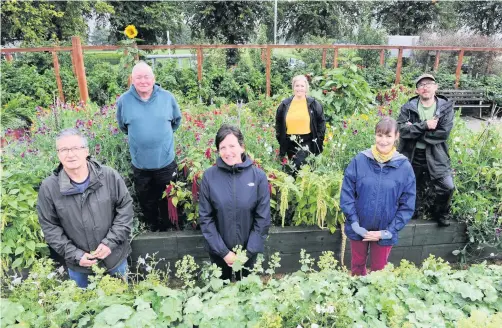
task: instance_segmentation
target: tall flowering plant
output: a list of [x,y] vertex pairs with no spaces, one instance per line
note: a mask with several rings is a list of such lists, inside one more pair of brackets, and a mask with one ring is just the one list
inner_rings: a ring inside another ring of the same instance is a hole
[[[128,25],[123,32],[127,39],[119,41],[118,44],[122,46],[120,50],[125,55],[121,58],[120,63],[124,68],[123,72],[129,72],[132,66],[139,61],[140,57],[146,55],[145,51],[141,50],[137,48],[137,42],[143,39],[136,38],[138,34],[138,31],[134,25]],[[128,77],[129,85],[131,82],[130,77]]]

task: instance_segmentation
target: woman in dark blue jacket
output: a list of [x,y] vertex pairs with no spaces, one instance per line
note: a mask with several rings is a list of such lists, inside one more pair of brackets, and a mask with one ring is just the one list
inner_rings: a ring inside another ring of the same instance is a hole
[[351,241],[351,250],[352,256],[351,269],[353,275],[366,275],[366,264],[368,247],[370,247],[371,257],[371,271],[380,270],[386,265],[392,246],[398,242],[398,232],[403,229],[412,216],[415,208],[416,186],[415,176],[412,167],[407,158],[396,151],[395,144],[399,137],[397,123],[393,118],[385,117],[376,125],[375,132],[376,143],[370,148],[358,154],[350,163],[345,172],[341,194],[340,205],[346,218],[345,227],[345,233]]
[[[251,160],[244,152],[244,139],[240,130],[232,126],[224,124],[218,130],[215,141],[219,156],[215,165],[204,172],[200,190],[199,207],[199,222],[209,250],[209,254],[212,262],[217,264],[222,270],[222,279],[230,279],[232,275],[232,265],[235,260],[236,255],[233,251],[234,247],[240,245],[245,249],[248,259],[244,267],[253,268],[257,253],[262,253],[264,249],[264,244],[271,221],[270,210],[270,197],[267,176],[262,170],[253,165]],[[245,276],[250,272],[243,270],[242,274]],[[242,278],[237,273],[237,279]]]

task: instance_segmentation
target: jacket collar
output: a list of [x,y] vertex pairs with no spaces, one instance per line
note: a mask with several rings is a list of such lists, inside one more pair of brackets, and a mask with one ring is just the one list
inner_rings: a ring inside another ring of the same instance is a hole
[[[77,189],[71,184],[71,181],[68,175],[63,168],[63,165],[60,163],[56,169],[54,170],[54,174],[58,177],[58,181],[59,187],[61,194],[68,196],[69,195],[74,195],[79,193]],[[88,189],[95,190],[102,186],[102,183],[99,181],[102,179],[103,175],[101,164],[96,161],[93,158],[89,157],[87,159],[87,164],[89,171],[90,179]]]
[[[395,168],[400,167],[407,159],[408,161],[407,157],[396,151],[395,151],[390,161],[382,164],[384,165],[382,166],[389,166]],[[370,147],[370,149],[363,150],[361,153],[376,163],[378,163],[375,159],[372,152]]]
[[253,163],[249,157],[245,154],[242,154],[242,158],[243,162],[232,166],[227,165],[221,158],[222,157],[218,157],[216,164],[218,168],[222,169],[229,172],[234,173],[242,172],[245,169],[251,166]]
[[[283,102],[285,105],[289,105],[292,101],[294,97],[295,96],[291,96],[291,97],[284,99]],[[315,98],[308,96],[306,98],[307,102],[307,106],[310,106],[311,104],[315,99]]]

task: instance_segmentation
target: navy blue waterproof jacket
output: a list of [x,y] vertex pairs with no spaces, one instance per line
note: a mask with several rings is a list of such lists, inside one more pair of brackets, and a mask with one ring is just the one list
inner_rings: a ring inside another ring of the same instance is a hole
[[219,157],[216,165],[205,171],[201,185],[199,199],[199,222],[210,253],[214,254],[223,258],[237,245],[242,245],[247,251],[248,258],[264,251],[264,243],[271,223],[270,206],[270,196],[266,174],[260,169],[253,165],[251,160],[243,154],[243,163],[229,166]]
[[378,244],[384,246],[396,245],[398,238],[398,231],[402,230],[414,214],[416,193],[416,182],[414,172],[410,163],[406,157],[396,152],[391,160],[383,164],[378,163],[373,157],[371,150],[365,150],[354,157],[346,169],[341,192],[340,205],[346,218],[345,227],[345,233],[350,240],[362,240],[363,238],[352,229],[351,224],[357,221],[359,225],[369,231],[388,230],[392,235],[392,239],[381,239]]

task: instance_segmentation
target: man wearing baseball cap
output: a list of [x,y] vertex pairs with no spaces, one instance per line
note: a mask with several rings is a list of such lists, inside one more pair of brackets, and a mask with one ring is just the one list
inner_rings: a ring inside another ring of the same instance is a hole
[[[423,74],[417,78],[415,82],[417,95],[408,100],[401,108],[397,121],[399,126],[400,138],[398,151],[409,158],[416,176],[417,186],[417,203],[415,208],[419,211],[423,210],[423,195],[426,184],[429,180],[432,186],[433,200],[430,212],[433,219],[437,221],[440,227],[449,226],[449,213],[454,187],[447,142],[453,125],[454,114],[452,102],[442,95],[435,95],[438,88],[435,77],[430,74]],[[416,219],[424,213],[416,213]]]

